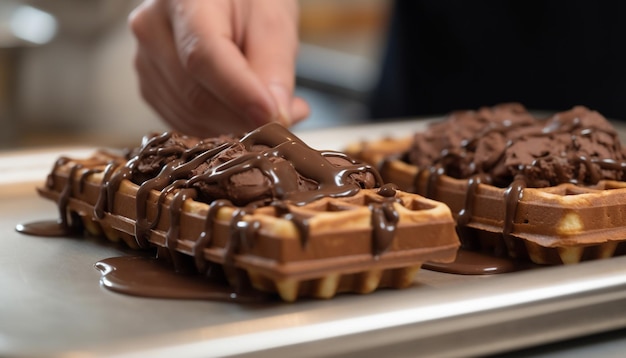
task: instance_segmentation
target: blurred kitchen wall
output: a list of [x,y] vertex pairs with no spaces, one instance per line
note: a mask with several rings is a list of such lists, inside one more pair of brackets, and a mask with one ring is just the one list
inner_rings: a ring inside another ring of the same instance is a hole
[[325,127],[365,122],[368,115],[366,101],[370,90],[377,78],[381,60],[388,18],[391,8],[392,0],[300,0],[301,9],[300,28],[301,45],[297,66],[297,93],[308,100],[313,110],[311,118],[295,128]]
[[16,134],[12,144],[19,146],[70,144],[121,145],[148,131],[166,129],[141,99],[132,65],[134,42],[127,28],[126,21],[128,14],[139,2],[124,0],[30,0],[20,2],[40,9],[53,15],[58,23],[58,31],[53,40],[44,45],[26,44],[12,48],[17,57],[12,70],[15,74],[13,119]]
[[[120,146],[134,144],[147,132],[167,129],[140,97],[132,62],[136,45],[127,27],[127,14],[141,1],[135,0],[1,0],[3,4],[10,2],[19,5],[26,4],[50,14],[56,19],[58,26],[55,37],[49,43],[37,44],[21,42],[2,47],[0,38],[0,105],[1,147],[40,146],[66,144],[108,145]],[[302,45],[297,67],[298,79],[297,93],[309,101],[313,110],[311,118],[297,127],[301,129],[362,122],[366,116],[364,102],[365,96],[376,76],[389,4],[388,0],[301,0],[301,33]],[[0,21],[2,21],[2,9],[0,5]]]

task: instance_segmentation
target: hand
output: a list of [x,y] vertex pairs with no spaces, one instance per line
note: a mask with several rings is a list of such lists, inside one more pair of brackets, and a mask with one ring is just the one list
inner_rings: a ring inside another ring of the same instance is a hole
[[293,96],[296,58],[298,43],[298,0],[146,0],[129,16],[129,24],[138,42],[135,64],[143,97],[173,129],[204,138],[227,133],[240,134],[272,121],[279,121],[288,127],[309,115],[309,105],[302,99]]

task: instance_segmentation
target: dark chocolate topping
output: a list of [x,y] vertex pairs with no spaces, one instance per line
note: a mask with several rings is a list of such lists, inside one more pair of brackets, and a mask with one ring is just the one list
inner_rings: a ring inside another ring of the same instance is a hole
[[[191,265],[195,271],[205,275],[213,267],[204,256],[206,248],[212,244],[213,226],[219,209],[228,206],[234,209],[222,269],[237,294],[246,291],[246,279],[235,265],[235,257],[240,250],[254,248],[260,223],[250,219],[252,213],[259,207],[271,206],[279,217],[292,221],[298,229],[302,246],[306,247],[309,234],[308,217],[291,209],[325,197],[346,197],[355,195],[363,188],[375,188],[383,185],[378,172],[370,166],[358,162],[339,152],[314,150],[280,125],[270,124],[256,130],[238,140],[231,137],[223,137],[201,140],[171,132],[145,137],[140,148],[132,149],[125,162],[117,159],[98,163],[99,169],[82,169],[81,164],[74,164],[64,189],[59,197],[59,208],[63,220],[56,228],[68,226],[65,203],[76,188],[80,189],[92,174],[100,173],[102,179],[100,192],[94,206],[93,219],[105,221],[115,206],[116,195],[125,179],[138,185],[135,201],[135,236],[137,247],[150,248],[150,234],[162,217],[167,217],[168,226],[163,247],[159,249],[159,256],[167,259],[177,271],[186,272]],[[395,186],[385,185],[378,191],[379,195],[367,202],[372,214],[372,255],[381,255],[393,241],[399,216],[393,205],[397,202]],[[181,225],[180,221],[186,199],[210,204],[201,233],[192,245],[192,257],[182,257],[178,250]],[[55,183],[52,174],[46,187],[54,191]],[[58,166],[66,165],[69,159],[62,158],[55,166],[53,174]],[[84,170],[80,177],[73,173]]]
[[463,242],[468,242],[466,226],[471,226],[477,193],[480,185],[485,184],[504,188],[505,211],[502,226],[502,242],[507,244],[496,247],[496,255],[507,255],[502,250],[508,248],[510,255],[514,246],[514,221],[526,188],[542,188],[567,183],[583,186],[592,186],[603,180],[625,181],[626,177],[626,153],[622,148],[616,131],[600,113],[579,106],[546,119],[533,118],[520,104],[503,104],[492,108],[452,113],[447,120],[431,126],[427,131],[415,134],[411,149],[401,157],[420,168],[415,179],[415,188],[421,182],[425,182],[421,194],[435,199],[446,200],[438,196],[437,189],[441,176],[446,175],[454,178],[467,180],[465,201],[456,216],[459,232]]
[[167,194],[175,190],[194,190],[192,196],[199,201],[210,203],[220,199],[225,199],[237,206],[268,204],[277,200],[289,202],[296,205],[304,204],[323,197],[341,197],[354,195],[362,188],[378,187],[382,182],[376,170],[369,166],[355,162],[342,153],[329,151],[323,152],[312,149],[279,124],[269,124],[250,133],[239,140],[228,137],[223,137],[201,140],[171,132],[144,138],[142,146],[131,151],[133,157],[111,177],[108,173],[113,168],[107,168],[103,184],[103,192],[95,209],[97,217],[101,218],[108,209],[113,207],[114,196],[123,180],[127,179],[139,185],[136,203],[137,222],[135,235],[139,246],[144,248],[149,246],[146,236],[149,230],[153,228],[160,214],[158,205],[156,217],[149,218],[146,211],[149,193],[160,190],[159,202],[163,200]]
[[536,188],[553,186],[563,183],[573,183],[579,185],[592,185],[603,179],[625,180],[625,173],[621,164],[625,162],[626,155],[619,142],[617,133],[606,119],[599,113],[580,106],[545,119],[535,119],[521,105],[509,104],[473,111],[455,112],[445,121],[435,124],[425,132],[416,134],[411,150],[405,156],[410,163],[422,168],[440,167],[446,175],[464,180],[479,174],[490,183],[499,187],[508,187],[518,175],[522,175],[527,186]]

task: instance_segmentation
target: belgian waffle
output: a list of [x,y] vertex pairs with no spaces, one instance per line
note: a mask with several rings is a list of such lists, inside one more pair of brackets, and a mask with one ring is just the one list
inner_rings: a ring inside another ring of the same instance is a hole
[[[444,203],[449,206],[456,219],[463,247],[518,258],[528,258],[536,264],[569,264],[587,260],[605,258],[624,253],[626,234],[626,183],[622,180],[626,167],[617,136],[599,114],[577,106],[571,111],[558,114],[550,119],[541,120],[531,117],[532,122],[541,122],[542,129],[551,124],[550,130],[570,134],[572,143],[584,135],[593,135],[592,131],[602,135],[600,142],[614,150],[616,158],[592,157],[592,154],[568,154],[567,159],[578,164],[568,182],[563,182],[541,187],[530,187],[524,176],[526,168],[518,163],[519,172],[507,173],[510,181],[495,186],[489,175],[477,172],[455,177],[451,174],[482,165],[475,161],[458,169],[451,169],[443,165],[417,165],[410,162],[407,155],[416,145],[415,140],[424,140],[423,136],[394,139],[390,138],[352,145],[345,151],[353,156],[378,167],[384,180],[395,183],[402,190],[419,194]],[[518,106],[499,108],[482,108],[483,113],[469,112],[461,115],[487,117],[491,123],[499,111],[518,113],[499,114],[501,122],[506,121],[509,115],[530,116]],[[505,151],[511,149],[516,141],[537,139],[558,146],[551,136],[521,126],[526,135],[508,137]],[[448,137],[441,139],[445,148],[438,148],[442,154],[439,160],[449,154],[462,155]],[[490,135],[484,126],[472,138],[461,136],[461,142],[468,143],[478,136]],[[504,164],[508,155],[523,156],[518,151],[513,154],[498,152],[492,155]],[[528,167],[535,165],[540,160],[554,160],[547,153],[544,157],[535,157]],[[537,177],[536,182],[554,180]],[[571,126],[562,129],[555,124]],[[413,156],[419,156],[421,152],[413,152]]]
[[[201,174],[186,178],[176,177],[177,169],[195,160],[170,159],[159,167],[160,174],[148,176],[144,172],[141,184],[134,182],[131,168],[141,154],[125,158],[98,151],[92,158],[78,159],[61,158],[55,165],[45,186],[39,189],[40,195],[58,203],[62,220],[69,227],[80,227],[92,234],[123,242],[134,248],[158,247],[164,249],[175,266],[190,261],[195,270],[203,272],[213,265],[222,267],[229,282],[236,289],[245,280],[258,290],[278,293],[284,301],[293,301],[302,296],[329,298],[340,292],[368,293],[382,287],[401,288],[411,285],[422,263],[426,261],[448,262],[454,260],[459,244],[450,210],[443,204],[384,185],[378,179],[372,188],[360,188],[349,180],[343,184],[336,178],[332,188],[312,189],[304,201],[301,193],[283,192],[242,204],[233,204],[233,197],[219,197],[208,200],[196,184]],[[215,154],[195,162],[194,168],[210,161],[212,177],[233,169],[232,163],[245,166],[242,158],[250,153],[225,160],[217,159],[250,136],[234,141],[220,141],[211,147]],[[273,139],[251,158],[267,163],[263,158],[277,155],[277,147],[304,144],[281,127],[271,126],[260,130],[270,132]],[[349,161],[338,172],[346,178],[366,172],[378,174],[367,166]],[[317,152],[306,146],[307,162],[339,157],[347,161],[341,153]],[[195,144],[181,152],[189,153],[200,144]],[[156,185],[168,170],[167,180]],[[336,166],[331,159],[322,166]],[[145,144],[141,152],[146,153],[150,146]],[[201,157],[197,150],[193,157]]]

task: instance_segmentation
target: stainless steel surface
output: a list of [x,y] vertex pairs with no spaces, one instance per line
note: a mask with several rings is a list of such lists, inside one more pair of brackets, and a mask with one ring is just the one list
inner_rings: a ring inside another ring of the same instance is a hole
[[[626,256],[572,266],[545,268],[524,272],[494,276],[457,276],[421,270],[414,287],[404,290],[384,290],[368,295],[341,295],[331,300],[306,300],[292,304],[276,303],[249,305],[200,301],[184,301],[138,298],[111,293],[99,285],[99,274],[92,266],[99,259],[132,253],[96,239],[24,237],[13,230],[17,223],[57,217],[55,204],[37,198],[33,188],[46,178],[31,168],[38,162],[47,173],[57,152],[11,153],[0,155],[0,175],[13,178],[0,183],[0,356],[27,355],[100,356],[226,356],[230,355],[281,356],[435,356],[468,355],[492,353],[626,326]],[[306,133],[300,136],[318,149],[338,149],[348,137],[356,139],[405,134],[424,125],[404,122],[392,126],[388,124]]]

